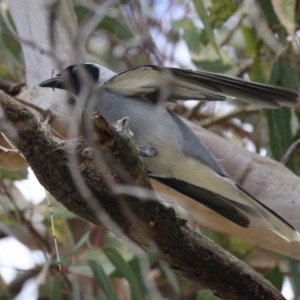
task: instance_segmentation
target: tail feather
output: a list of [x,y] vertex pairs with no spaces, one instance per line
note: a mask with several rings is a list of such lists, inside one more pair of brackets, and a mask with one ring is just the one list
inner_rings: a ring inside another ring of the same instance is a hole
[[242,191],[244,195],[252,200],[255,209],[247,207],[246,205],[234,202],[236,203],[234,204],[242,210],[255,217],[258,217],[260,221],[267,227],[279,235],[283,238],[289,241],[300,241],[300,235],[298,231],[296,231],[294,227],[283,218],[264,204],[256,198],[249,193],[243,188],[240,185],[236,184],[237,188]]
[[242,201],[235,201],[225,196],[187,182],[173,178],[168,178],[150,175],[150,177],[170,187],[180,193],[198,202],[240,226],[246,228],[250,225],[250,220],[254,218],[263,225],[284,239],[289,242],[294,241],[300,241],[300,236],[299,232],[295,230],[293,226],[276,213],[237,184],[235,186],[228,182],[231,186],[231,188],[235,188],[240,195]]

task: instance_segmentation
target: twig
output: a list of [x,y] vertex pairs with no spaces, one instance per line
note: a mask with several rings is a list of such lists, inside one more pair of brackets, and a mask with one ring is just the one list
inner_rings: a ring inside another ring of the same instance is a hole
[[199,124],[200,125],[205,128],[224,121],[228,119],[237,117],[241,115],[246,114],[258,113],[262,110],[258,107],[253,105],[246,105],[248,106],[243,106],[239,108],[237,108],[231,112],[225,115],[221,116],[214,116],[206,118],[200,121]]
[[25,86],[25,83],[15,83],[1,79],[0,80],[0,90],[2,90],[9,95],[13,96],[18,94],[21,90],[22,87]]
[[291,145],[283,156],[280,160],[280,163],[283,163],[281,164],[286,165],[291,158],[295,152],[300,146],[300,139],[297,140],[293,143]]

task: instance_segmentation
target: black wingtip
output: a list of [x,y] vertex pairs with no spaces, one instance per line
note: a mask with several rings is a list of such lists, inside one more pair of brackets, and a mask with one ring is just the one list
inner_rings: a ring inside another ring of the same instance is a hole
[[221,196],[210,191],[178,179],[172,178],[158,177],[151,175],[148,176],[170,187],[180,193],[187,196],[205,206],[229,220],[240,226],[244,228],[248,228],[250,224],[250,220],[248,216],[241,210],[231,203],[231,201]]

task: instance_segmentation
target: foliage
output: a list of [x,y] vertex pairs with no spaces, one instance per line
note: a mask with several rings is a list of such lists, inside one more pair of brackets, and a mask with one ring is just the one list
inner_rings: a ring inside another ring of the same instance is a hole
[[[251,21],[251,14],[241,1],[225,0],[220,7],[220,1],[194,0],[185,5],[182,1],[157,1],[141,1],[142,17],[153,35],[159,33],[161,41],[156,40],[161,62],[189,68],[191,64],[200,69],[248,78],[265,83],[267,82],[297,90],[299,86],[300,65],[299,60],[299,39],[295,21],[300,19],[299,9],[296,11],[296,1],[289,0],[287,7],[284,0],[272,0],[257,1],[256,5],[261,13],[260,17],[270,30],[269,34],[282,46],[282,53],[278,54],[266,42],[267,37],[260,34]],[[164,263],[136,249],[130,248],[102,228],[92,226],[69,212],[52,199],[56,232],[63,271],[59,272],[54,255],[48,256],[47,263],[35,266],[32,270],[38,270],[39,282],[39,298],[64,299],[66,295],[72,299],[81,299],[84,294],[96,299],[184,299],[210,300],[217,299],[213,294],[190,282],[171,269]],[[236,143],[254,147],[257,152],[265,151],[278,161],[290,146],[299,136],[299,126],[300,112],[299,108],[293,110],[282,108],[277,110],[245,113],[235,117],[240,122],[236,122],[230,118],[224,118],[219,122],[206,125],[223,136],[230,136]],[[11,236],[17,239],[30,249],[53,254],[51,223],[47,203],[33,204],[27,201],[12,183],[26,178],[27,172],[15,172],[1,171],[0,220],[0,228],[1,238]],[[131,8],[124,0],[124,5],[116,5],[118,15],[104,17],[88,40],[87,47],[90,60],[104,64],[117,71],[140,64],[157,63],[152,52],[144,47],[133,20]],[[24,80],[24,64],[20,44],[13,30],[12,19],[1,1],[2,14],[0,16],[0,78],[15,81]],[[280,290],[284,276],[289,275],[292,281],[295,295],[300,296],[300,287],[298,263],[294,260],[270,254],[268,269],[257,269]],[[232,253],[250,264],[262,251],[233,238],[207,232],[208,236]],[[206,105],[206,111],[198,110],[190,115],[193,121],[208,119],[215,114],[216,105]],[[76,5],[74,9],[81,27],[93,13],[86,7]],[[296,153],[287,166],[299,175],[299,153]],[[174,109],[178,112],[187,111],[186,107],[180,104]],[[7,288],[4,283],[0,283],[0,292],[4,292]],[[20,289],[11,289],[11,300]],[[282,265],[288,260],[290,274]],[[248,105],[232,101],[233,106]],[[97,50],[105,43],[107,50]],[[178,59],[185,55],[187,59]]]

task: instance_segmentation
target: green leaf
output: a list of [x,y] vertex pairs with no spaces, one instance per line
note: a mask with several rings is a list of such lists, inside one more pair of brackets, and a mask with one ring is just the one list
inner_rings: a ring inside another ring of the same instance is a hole
[[212,4],[209,8],[208,10],[210,14],[209,13],[209,18],[211,26],[214,28],[219,28],[235,13],[238,8],[237,4],[236,6],[236,1],[228,0],[221,0],[223,1],[217,0],[212,0]]
[[198,29],[194,26],[194,24],[190,19],[184,18],[181,20],[172,21],[172,28],[176,31],[180,30],[178,29],[183,29],[184,31],[184,38],[190,51],[196,54],[200,53],[200,40],[199,33]]
[[295,259],[291,258],[288,258],[289,265],[291,270],[291,274],[290,278],[291,282],[295,295],[295,299],[300,297],[300,276],[299,265],[299,261]]
[[73,253],[75,253],[80,249],[81,249],[82,246],[86,244],[89,239],[89,238],[91,231],[89,230],[84,234],[83,235],[75,245],[73,248]]
[[216,60],[212,61],[206,60],[201,61],[193,60],[193,62],[199,69],[211,72],[222,73],[224,73],[231,69],[233,67],[229,64],[225,64],[220,60]]
[[260,55],[263,44],[262,40],[258,40],[255,47],[255,54],[253,66],[251,74],[251,79],[258,82],[264,82],[263,72],[261,65],[261,60]]
[[197,296],[196,300],[221,300],[221,299],[214,295],[213,292],[212,292],[209,290],[203,290],[205,291],[201,292],[201,294]]
[[[270,146],[273,158],[279,161],[286,151],[293,142],[292,130],[291,123],[291,109],[284,107],[279,109],[273,110],[266,110],[267,120],[268,120],[269,134]],[[297,90],[298,78],[297,73],[293,69],[291,65],[290,61],[286,55],[281,55],[278,60],[274,63],[269,83],[275,85],[284,86],[293,89]],[[294,160],[291,160],[288,165],[291,170],[296,171],[296,164]]]
[[266,110],[267,119],[268,121],[269,133],[270,149],[271,147],[272,156],[274,159],[279,161],[293,141],[291,127],[291,112],[289,108],[284,107],[276,110]]
[[85,18],[89,15],[90,11],[85,7],[77,5],[75,5],[74,8],[75,13],[77,18],[78,24],[81,24]]
[[107,247],[103,249],[104,252],[108,258],[114,265],[123,277],[126,278],[130,286],[131,290],[131,299],[135,300],[139,300],[143,299],[143,295],[142,291],[139,286],[136,278],[134,274],[129,266],[125,261],[123,257],[113,248],[109,247]]
[[279,269],[277,265],[276,267],[271,270],[270,272],[265,275],[265,278],[271,282],[279,291],[281,291],[284,279],[284,275],[282,273]]
[[101,287],[104,293],[107,297],[110,300],[118,300],[117,296],[111,283],[100,264],[93,260],[89,260],[89,262],[88,263],[93,273],[95,279],[99,287]]
[[[114,18],[106,16],[103,19],[98,25],[96,28],[97,29],[106,31],[114,35],[120,39],[125,41],[130,39],[134,37],[130,29],[119,21],[117,18]],[[79,24],[83,22],[84,21],[86,17],[88,17],[91,12],[92,11],[90,11],[84,7],[80,6],[74,6],[74,8],[78,21]]]
[[72,300],[81,300],[80,294],[80,290],[76,276],[73,274],[71,274],[71,278],[72,290]]
[[247,26],[245,26],[241,25],[240,27],[243,34],[243,37],[246,43],[246,51],[252,56],[254,53],[257,43],[259,40],[256,30],[254,28],[250,28]]
[[168,280],[168,281],[173,288],[177,296],[180,294],[180,288],[179,283],[177,277],[175,273],[165,262],[161,261],[159,263],[163,272]]
[[90,268],[86,263],[87,262],[73,262],[69,267],[69,271],[78,275],[81,275],[87,277],[92,277],[92,272]]
[[220,56],[219,48],[216,42],[213,30],[210,23],[209,18],[207,14],[207,11],[204,5],[203,0],[195,0],[193,1],[197,12],[200,18],[204,25],[204,29],[207,35],[209,40],[215,49],[218,55]]
[[271,0],[275,12],[280,22],[285,28],[290,36],[294,36],[295,31],[296,27],[295,18],[296,0]]
[[243,261],[249,261],[255,254],[255,250],[252,245],[237,238],[224,235],[219,233],[213,232],[212,233],[211,231],[207,233],[208,238],[212,239],[212,240],[223,248],[230,252],[232,254],[238,257],[243,257]]
[[144,279],[140,264],[140,261],[138,257],[136,255],[132,260],[128,262],[129,265],[132,271],[135,275],[138,283],[138,285],[142,291],[143,295],[147,295],[145,294],[148,293],[148,292]]
[[5,179],[14,180],[20,180],[27,179],[28,175],[28,173],[27,169],[18,171],[9,171],[4,169],[0,169],[0,174],[1,178]]
[[101,290],[98,295],[96,299],[99,300],[109,300],[102,290]]
[[59,300],[63,299],[61,283],[60,278],[60,276],[55,276],[52,283],[50,294],[50,300]]
[[109,17],[106,16],[97,27],[97,29],[108,31],[110,33],[116,36],[120,39],[125,41],[130,39],[133,38],[133,34],[132,33],[124,24],[120,23],[117,19]]
[[278,25],[280,25],[280,22],[277,17],[272,5],[271,0],[265,0],[263,1],[259,1],[259,4],[266,18],[268,24],[270,28],[278,28]]
[[91,260],[97,262],[101,267],[104,271],[107,276],[113,275],[112,274],[114,271],[115,273],[116,268],[107,257],[102,250],[96,249],[85,249],[85,251],[80,254],[79,257],[80,260],[83,261]]

